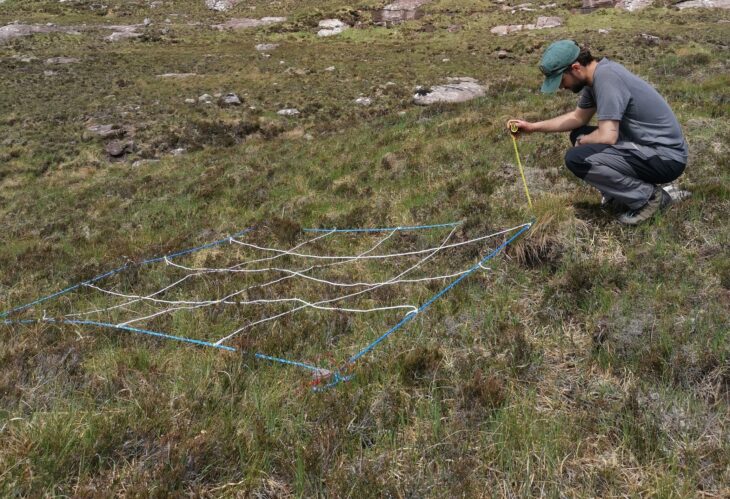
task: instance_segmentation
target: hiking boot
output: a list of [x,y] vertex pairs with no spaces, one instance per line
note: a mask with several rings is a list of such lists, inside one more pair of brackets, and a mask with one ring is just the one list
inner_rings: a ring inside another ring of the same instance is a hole
[[601,209],[608,212],[615,213],[625,210],[626,206],[620,201],[613,197],[605,195],[601,195],[600,207]]
[[654,191],[646,204],[635,210],[630,210],[618,217],[618,221],[623,224],[630,225],[635,225],[650,218],[656,213],[668,207],[673,202],[668,193],[658,186],[655,186]]

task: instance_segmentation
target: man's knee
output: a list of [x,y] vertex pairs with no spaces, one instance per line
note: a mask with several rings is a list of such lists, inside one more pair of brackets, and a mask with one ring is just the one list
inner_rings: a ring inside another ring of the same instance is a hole
[[568,150],[565,155],[565,164],[569,170],[581,179],[585,177],[590,167],[590,166],[586,161],[586,156],[581,147],[575,147]]

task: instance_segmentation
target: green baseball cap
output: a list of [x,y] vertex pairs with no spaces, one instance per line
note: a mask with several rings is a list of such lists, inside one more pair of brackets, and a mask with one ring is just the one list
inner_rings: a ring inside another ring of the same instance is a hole
[[541,71],[545,76],[545,80],[541,88],[541,93],[554,93],[558,90],[563,74],[578,57],[581,48],[572,40],[561,40],[553,43],[545,50],[541,59],[539,67]]

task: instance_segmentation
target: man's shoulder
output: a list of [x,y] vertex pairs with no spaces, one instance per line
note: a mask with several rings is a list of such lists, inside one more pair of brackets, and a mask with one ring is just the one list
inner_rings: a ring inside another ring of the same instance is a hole
[[616,75],[633,74],[626,68],[621,64],[604,57],[598,63],[595,70],[596,74],[600,76],[607,75]]

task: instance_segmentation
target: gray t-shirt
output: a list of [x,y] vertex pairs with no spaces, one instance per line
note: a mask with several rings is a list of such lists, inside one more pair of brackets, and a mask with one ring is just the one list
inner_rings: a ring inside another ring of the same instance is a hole
[[646,158],[654,156],[686,163],[688,155],[688,147],[677,119],[665,100],[653,87],[618,63],[604,58],[598,62],[594,75],[592,87],[585,86],[577,103],[580,108],[597,108],[597,120],[619,120],[619,138],[615,147],[625,149],[635,149]]

